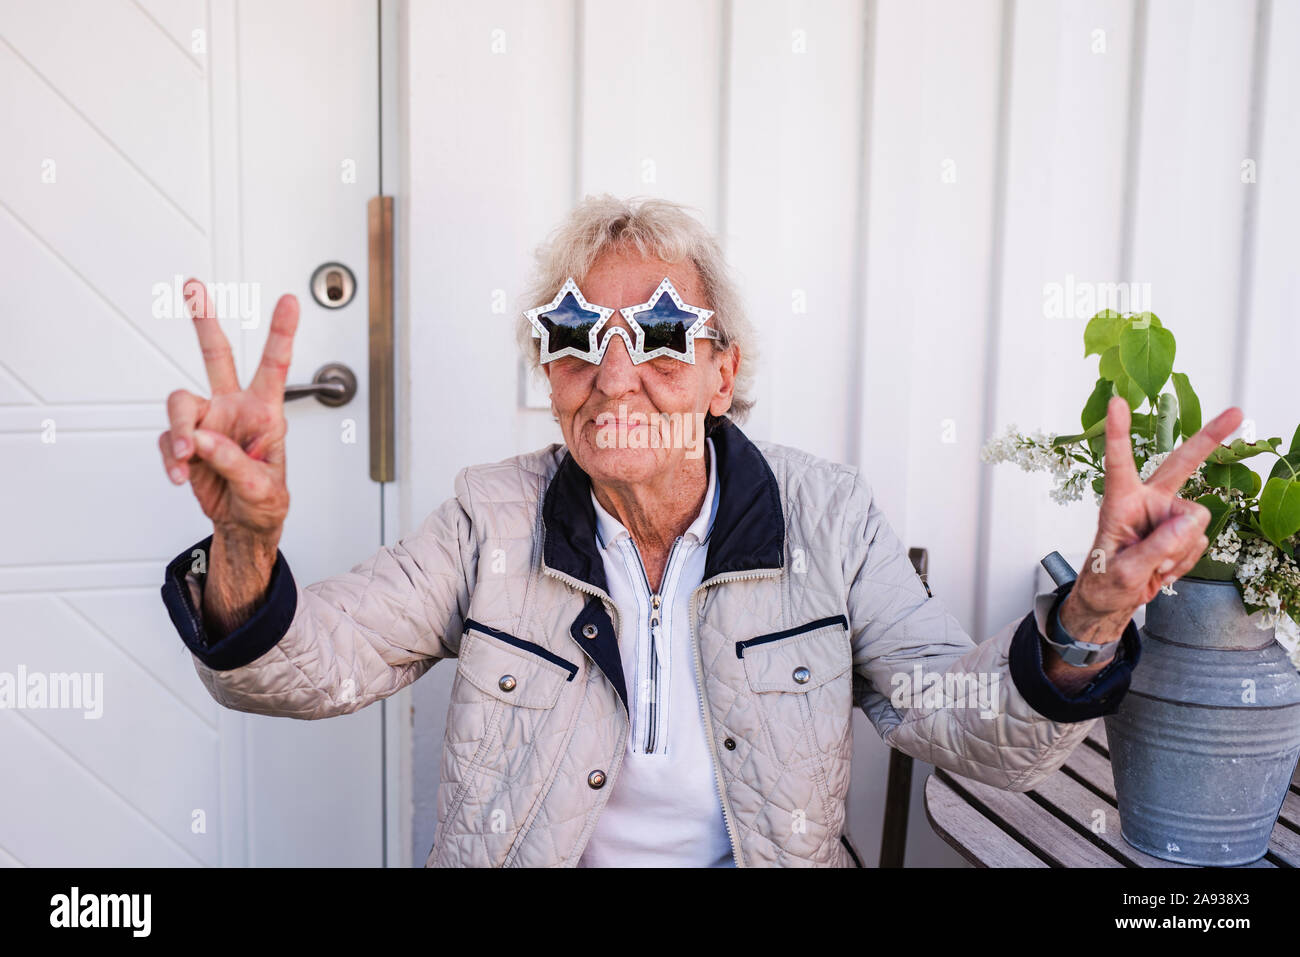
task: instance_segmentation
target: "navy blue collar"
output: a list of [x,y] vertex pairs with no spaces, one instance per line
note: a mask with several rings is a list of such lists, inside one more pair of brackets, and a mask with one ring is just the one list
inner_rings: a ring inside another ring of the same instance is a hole
[[[763,454],[728,417],[723,416],[709,434],[714,443],[719,487],[719,502],[709,541],[704,580],[723,574],[784,567],[784,520],[777,481]],[[596,518],[591,499],[591,481],[566,449],[564,460],[546,488],[542,512],[545,533],[543,555],[546,566],[608,593],[603,561],[595,545]]]

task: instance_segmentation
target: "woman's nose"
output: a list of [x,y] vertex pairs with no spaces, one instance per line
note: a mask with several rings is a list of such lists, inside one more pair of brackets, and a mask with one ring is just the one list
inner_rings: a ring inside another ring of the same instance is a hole
[[610,339],[598,370],[597,385],[608,394],[620,394],[635,386],[639,378],[639,372],[634,364],[623,336],[614,331],[605,331]]

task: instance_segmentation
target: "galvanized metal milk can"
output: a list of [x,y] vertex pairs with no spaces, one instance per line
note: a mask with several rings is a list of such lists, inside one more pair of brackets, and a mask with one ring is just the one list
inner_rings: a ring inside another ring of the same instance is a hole
[[1158,595],[1147,607],[1140,660],[1118,712],[1105,718],[1123,838],[1133,846],[1161,859],[1188,864],[1223,866],[1248,864],[1263,856],[1300,755],[1300,676],[1270,630],[1261,630],[1247,614],[1234,583],[1182,577],[1174,585],[1177,596]]

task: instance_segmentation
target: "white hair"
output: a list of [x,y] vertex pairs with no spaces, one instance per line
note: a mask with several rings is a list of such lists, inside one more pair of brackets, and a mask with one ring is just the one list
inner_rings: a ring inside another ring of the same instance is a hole
[[[720,340],[697,340],[697,349],[706,341],[719,353],[738,347],[741,357],[728,416],[742,422],[754,405],[752,390],[757,351],[753,326],[745,314],[741,297],[731,277],[720,246],[713,234],[682,205],[664,199],[635,197],[625,200],[607,194],[588,196],[576,206],[545,242],[537,247],[534,274],[523,297],[525,310],[551,301],[568,276],[580,284],[602,253],[629,243],[644,257],[671,263],[690,261],[699,275],[707,302],[695,304],[714,311],[711,324],[720,332]],[[517,339],[532,373],[540,374],[540,341],[532,337],[532,326],[521,313],[517,328]]]

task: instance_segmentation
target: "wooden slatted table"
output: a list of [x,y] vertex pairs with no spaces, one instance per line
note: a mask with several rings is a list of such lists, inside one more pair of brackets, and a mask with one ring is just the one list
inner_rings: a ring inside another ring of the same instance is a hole
[[[1075,749],[1064,766],[1029,792],[1007,792],[937,769],[925,783],[925,809],[934,830],[965,859],[977,867],[1096,867],[1175,868],[1191,866],[1159,860],[1130,846],[1121,835],[1113,780],[1103,720],[1097,720],[1087,739]],[[1300,768],[1287,794],[1264,858],[1247,867],[1300,867]],[[1104,818],[1104,827],[1093,825]]]

